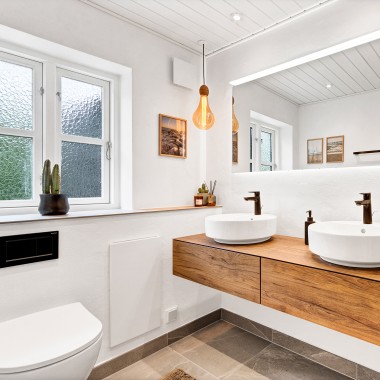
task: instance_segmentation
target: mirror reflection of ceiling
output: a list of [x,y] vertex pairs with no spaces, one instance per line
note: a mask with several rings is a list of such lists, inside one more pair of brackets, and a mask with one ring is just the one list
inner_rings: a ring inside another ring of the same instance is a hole
[[372,42],[353,48],[313,61],[255,80],[256,83],[298,105],[313,103],[346,96],[380,89],[380,39]]
[[[259,33],[266,31],[279,24],[293,20],[295,16],[302,16],[313,10],[317,10],[320,5],[328,3],[334,0],[148,0],[81,0],[84,2],[95,7],[160,35],[165,38],[180,44],[197,53],[201,53],[202,48],[197,41],[204,39],[206,55],[211,54],[249,38]],[[231,16],[236,13],[241,14],[241,21],[234,21]]]

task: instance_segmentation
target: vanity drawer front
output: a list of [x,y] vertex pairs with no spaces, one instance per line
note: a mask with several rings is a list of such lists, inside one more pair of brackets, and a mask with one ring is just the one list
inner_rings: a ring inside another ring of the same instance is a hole
[[262,277],[261,304],[295,316],[378,345],[380,344],[380,282],[363,279],[356,277],[301,266],[268,259],[262,259]]
[[257,257],[239,253],[173,240],[173,274],[180,277],[220,290],[260,304],[260,258]]

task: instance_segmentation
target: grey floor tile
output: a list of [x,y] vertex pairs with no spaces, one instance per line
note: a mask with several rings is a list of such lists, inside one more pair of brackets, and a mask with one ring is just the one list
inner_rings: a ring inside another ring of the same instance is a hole
[[209,346],[241,363],[245,362],[256,355],[271,343],[270,342],[230,324],[224,321],[220,321],[194,334],[193,337],[205,343]]
[[256,372],[248,367],[244,365],[242,365],[235,369],[226,375],[222,377],[222,380],[270,380],[270,379]]
[[191,361],[216,377],[220,377],[224,375],[234,369],[241,365],[239,362],[213,348],[206,344],[200,344],[194,348],[183,353],[184,356]]
[[347,380],[350,378],[331,370],[283,348],[272,344],[265,349],[255,357],[246,363],[246,366],[263,375],[272,380]]
[[202,317],[196,320],[178,328],[168,333],[168,345],[193,333],[198,330],[203,328],[219,320],[221,315],[221,310],[219,309]]
[[368,368],[358,365],[357,378],[359,380],[380,380],[380,373],[372,370]]
[[158,380],[162,378],[160,374],[150,368],[148,365],[141,361],[140,361],[126,368],[115,373],[104,379],[105,380]]
[[221,319],[233,324],[262,338],[271,341],[272,339],[272,329],[266,326],[265,326],[241,316],[224,309],[221,309]]
[[273,333],[273,343],[277,344],[314,361],[354,379],[356,378],[356,364],[350,361],[325,351],[321,349],[284,334],[274,330]]
[[205,344],[205,343],[200,340],[197,339],[192,336],[188,336],[188,337],[182,339],[176,342],[171,344],[170,347],[171,348],[181,354],[183,354]]

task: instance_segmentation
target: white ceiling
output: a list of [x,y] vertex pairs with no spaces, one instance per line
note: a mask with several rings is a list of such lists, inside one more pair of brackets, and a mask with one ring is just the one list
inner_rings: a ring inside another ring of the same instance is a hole
[[[202,49],[198,41],[204,39],[206,55],[214,53],[220,50],[250,38],[279,24],[291,21],[295,16],[300,16],[332,0],[81,0],[84,2],[139,26],[196,52],[201,52]],[[232,21],[231,14],[237,12],[242,14],[242,18],[239,22]]]
[[[372,91],[380,89],[380,40],[376,40],[311,62],[259,79],[256,82],[262,86],[282,96],[296,104],[308,104],[351,95],[368,91]],[[326,86],[329,82],[332,86],[329,90]]]

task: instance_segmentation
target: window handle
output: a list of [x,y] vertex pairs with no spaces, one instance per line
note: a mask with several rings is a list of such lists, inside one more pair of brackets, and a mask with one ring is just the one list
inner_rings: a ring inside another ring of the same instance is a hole
[[56,94],[59,100],[61,101],[62,100],[61,97],[61,92],[57,92]]
[[109,140],[106,144],[106,158],[107,160],[111,160],[111,152],[112,144]]

